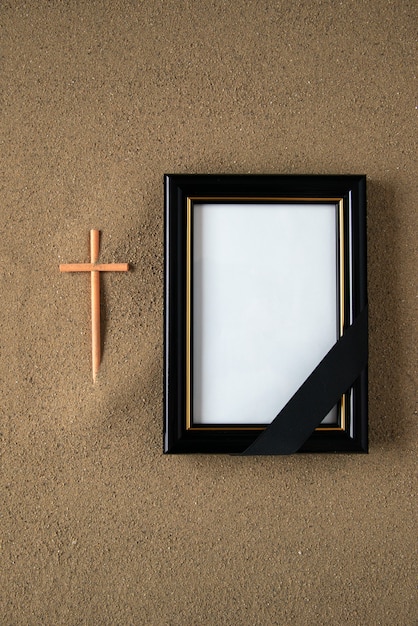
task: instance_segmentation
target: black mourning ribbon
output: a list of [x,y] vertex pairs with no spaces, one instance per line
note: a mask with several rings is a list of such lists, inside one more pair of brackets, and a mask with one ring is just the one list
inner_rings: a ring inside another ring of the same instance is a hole
[[272,422],[241,455],[287,455],[296,452],[307,440],[329,412],[337,403],[341,397],[353,384],[367,364],[368,352],[368,323],[367,306],[365,306],[357,317],[309,376]]

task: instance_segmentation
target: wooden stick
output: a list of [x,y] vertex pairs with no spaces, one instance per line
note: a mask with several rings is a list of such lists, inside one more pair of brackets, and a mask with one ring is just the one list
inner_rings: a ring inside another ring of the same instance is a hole
[[[93,380],[94,382],[99,368],[101,356],[100,319],[100,271],[96,269],[91,270],[91,311],[92,333],[92,368]],[[99,254],[99,230],[90,230],[90,249],[91,263],[94,264],[97,262]]]

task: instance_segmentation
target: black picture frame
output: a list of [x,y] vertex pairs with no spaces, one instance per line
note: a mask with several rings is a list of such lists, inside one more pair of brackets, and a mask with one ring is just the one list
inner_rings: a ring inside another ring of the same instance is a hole
[[[362,175],[240,175],[166,174],[164,178],[165,202],[165,299],[164,322],[165,326],[164,403],[164,453],[214,453],[247,454],[262,432],[267,433],[270,419],[265,424],[244,422],[196,422],[194,407],[196,362],[200,355],[195,346],[199,343],[194,335],[197,304],[194,292],[200,287],[201,273],[197,273],[194,248],[197,230],[197,215],[209,216],[230,214],[237,218],[236,207],[247,215],[247,204],[255,218],[257,208],[286,209],[288,216],[292,216],[293,207],[313,211],[318,206],[335,207],[336,293],[336,305],[338,324],[336,340],[343,337],[358,317],[367,308],[366,211],[366,177]],[[368,452],[367,361],[361,367],[353,383],[341,396],[336,409],[336,418],[329,423],[321,422],[298,448],[298,452]],[[267,445],[267,454],[280,454]],[[306,315],[309,315],[309,302],[306,302]],[[225,205],[234,211],[224,211]],[[312,407],[316,403],[314,390]],[[260,209],[260,214],[266,215],[266,211]]]

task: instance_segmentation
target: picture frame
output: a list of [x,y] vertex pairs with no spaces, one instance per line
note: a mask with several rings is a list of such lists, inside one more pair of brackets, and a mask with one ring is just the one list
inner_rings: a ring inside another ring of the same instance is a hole
[[288,454],[294,452],[367,452],[367,343],[366,176],[360,175],[242,175],[166,174],[164,178],[165,200],[165,316],[164,417],[164,453]]

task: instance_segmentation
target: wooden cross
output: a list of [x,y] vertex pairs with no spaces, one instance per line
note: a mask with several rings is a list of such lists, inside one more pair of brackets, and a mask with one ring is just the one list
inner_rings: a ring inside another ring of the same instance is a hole
[[60,264],[59,268],[61,272],[91,272],[91,311],[92,333],[92,366],[93,380],[95,381],[99,367],[101,358],[101,347],[100,332],[101,328],[100,319],[100,272],[121,271],[128,271],[130,266],[126,263],[114,264],[103,264],[97,263],[99,255],[99,230],[90,230],[90,251],[91,263]]

